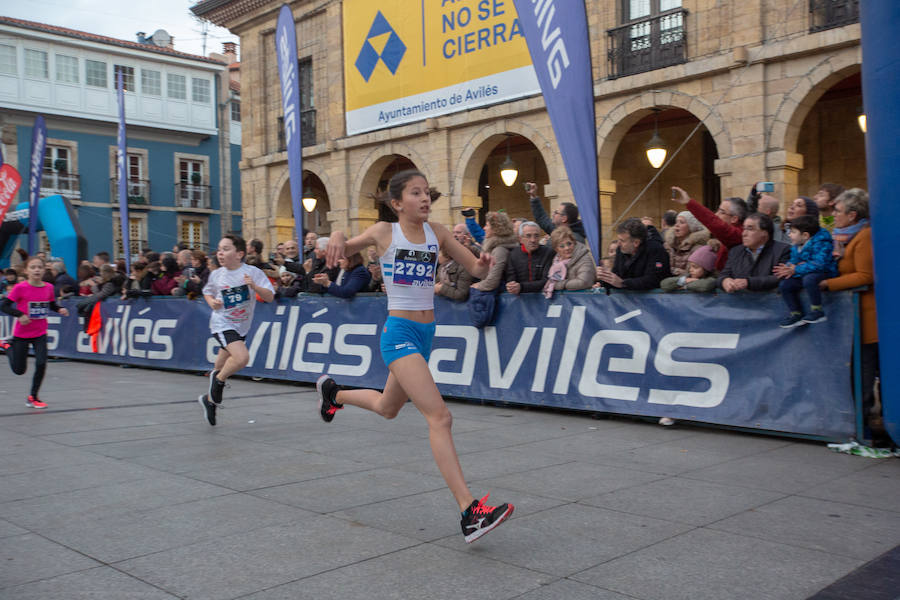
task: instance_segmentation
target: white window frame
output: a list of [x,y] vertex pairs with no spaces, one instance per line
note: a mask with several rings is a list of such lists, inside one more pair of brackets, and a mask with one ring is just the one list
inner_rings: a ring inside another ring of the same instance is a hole
[[78,57],[60,54],[56,53],[54,58],[55,66],[55,76],[57,82],[64,83],[76,84],[80,83],[80,62]]
[[[160,71],[156,70],[141,68],[141,92],[143,95],[154,96],[162,96],[162,80]],[[155,75],[155,86],[151,81]]]
[[40,79],[49,80],[49,60],[48,51],[31,48],[25,48],[25,77],[35,79]]
[[[101,61],[90,59],[85,59],[85,85],[91,87],[108,89],[108,65],[105,61]],[[103,79],[102,84],[98,83],[96,76],[100,74],[100,70],[92,73],[90,69],[92,65],[102,65],[102,75]]]
[[[175,73],[167,73],[167,98],[177,100],[187,100],[187,90],[186,86],[187,82],[187,76]],[[180,78],[180,85],[173,85],[173,81],[177,81]],[[175,91],[180,89],[180,95]]]
[[[4,60],[0,60],[0,74],[13,75],[18,75],[18,66],[17,62],[18,54],[16,45],[0,44],[0,57]],[[12,58],[11,62],[7,59]]]
[[192,85],[191,94],[192,103],[209,104],[211,99],[211,84],[208,79],[192,77],[191,80]]

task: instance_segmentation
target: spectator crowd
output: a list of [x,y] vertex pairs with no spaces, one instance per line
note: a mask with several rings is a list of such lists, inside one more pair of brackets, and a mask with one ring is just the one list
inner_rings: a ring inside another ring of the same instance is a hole
[[[549,299],[561,291],[624,289],[733,294],[748,291],[779,291],[787,307],[780,320],[773,314],[773,324],[788,329],[826,321],[822,292],[868,287],[861,295],[862,367],[865,412],[874,411],[878,353],[868,195],[864,190],[823,183],[813,197],[800,196],[791,201],[781,217],[782,202],[762,185],[754,186],[747,198],[727,197],[713,210],[691,198],[687,191],[673,186],[672,201],[682,209],[665,212],[658,230],[651,218],[628,218],[617,224],[605,257],[593,257],[586,244],[584,227],[576,205],[563,201],[548,215],[534,183],[525,183],[532,215],[515,219],[502,210],[486,212],[482,227],[474,209],[463,209],[464,222],[453,227],[453,238],[477,256],[488,252],[494,260],[488,276],[477,281],[446,253],[440,252],[434,293],[455,301],[466,301],[474,288],[481,293],[542,294]],[[154,296],[199,298],[211,272],[219,267],[216,256],[180,243],[169,252],[145,251],[127,266],[122,258],[114,261],[103,251],[75,266],[74,277],[62,260],[50,258],[44,280],[53,284],[57,299],[76,297],[79,314],[86,315],[95,303],[109,297],[125,299]],[[309,231],[301,241],[286,239],[267,255],[260,239],[247,242],[246,263],[260,268],[272,282],[278,298],[294,298],[304,293],[350,298],[360,292],[383,292],[381,266],[375,249],[342,259],[335,269],[326,266],[328,239]],[[0,277],[0,294],[23,278],[24,259]]]

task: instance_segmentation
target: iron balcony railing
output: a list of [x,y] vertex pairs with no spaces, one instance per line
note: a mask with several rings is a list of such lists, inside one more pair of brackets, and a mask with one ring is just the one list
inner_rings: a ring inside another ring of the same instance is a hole
[[211,186],[207,185],[183,182],[175,183],[175,206],[181,208],[196,208],[209,209],[211,205],[210,201],[211,195]]
[[[301,110],[300,115],[301,147],[306,147],[316,145],[316,109]],[[284,132],[284,122],[283,117],[278,117],[277,121],[278,141],[278,152],[286,151],[286,142]]]
[[608,48],[609,78],[611,79],[648,71],[686,62],[687,43],[685,25],[687,10],[680,7],[660,13],[655,16],[633,21],[615,28],[608,30]]
[[57,171],[43,171],[41,178],[40,192],[42,197],[59,194],[70,200],[81,200],[80,179],[80,175],[76,174],[65,173]]
[[[150,180],[128,180],[126,183],[126,192],[129,204],[142,205],[150,205]],[[111,202],[115,204],[119,202],[119,191],[118,186],[119,180],[116,178],[110,178],[110,196]]]
[[809,8],[810,12],[810,29],[811,33],[859,22],[859,0],[810,0]]

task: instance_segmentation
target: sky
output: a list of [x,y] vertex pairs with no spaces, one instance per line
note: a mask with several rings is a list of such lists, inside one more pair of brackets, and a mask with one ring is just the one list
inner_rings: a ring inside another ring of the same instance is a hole
[[188,9],[200,0],[0,0],[0,15],[44,23],[130,41],[136,41],[136,32],[142,31],[149,35],[159,29],[165,29],[174,39],[174,50],[205,56],[212,52],[222,52],[222,43],[228,41],[240,42],[238,38],[225,29],[209,24],[206,39],[206,52],[203,51],[202,26]]

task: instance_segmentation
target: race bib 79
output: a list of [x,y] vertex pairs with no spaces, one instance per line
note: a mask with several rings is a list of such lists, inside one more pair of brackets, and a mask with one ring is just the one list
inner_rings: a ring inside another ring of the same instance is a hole
[[244,284],[242,285],[223,289],[222,292],[223,303],[225,309],[232,309],[248,302],[250,298],[250,290],[248,285]]

